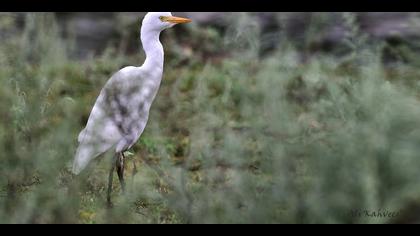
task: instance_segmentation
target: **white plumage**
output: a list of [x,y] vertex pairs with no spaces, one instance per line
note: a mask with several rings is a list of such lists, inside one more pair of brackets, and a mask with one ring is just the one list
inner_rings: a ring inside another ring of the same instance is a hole
[[118,154],[123,155],[123,152],[132,147],[140,137],[147,123],[149,115],[150,108],[159,88],[162,78],[164,59],[164,53],[162,45],[159,39],[160,32],[176,24],[190,22],[190,20],[185,18],[173,17],[170,12],[155,12],[146,14],[142,23],[141,32],[141,40],[146,56],[144,64],[140,67],[129,66],[122,69],[114,74],[105,85],[97,99],[90,114],[86,127],[81,132],[78,137],[79,145],[77,149],[73,165],[73,173],[78,174],[95,158],[112,148]]

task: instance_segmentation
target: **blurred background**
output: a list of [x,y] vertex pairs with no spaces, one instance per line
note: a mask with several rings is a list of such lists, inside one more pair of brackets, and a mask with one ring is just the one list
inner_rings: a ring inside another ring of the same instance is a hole
[[[80,176],[72,176],[70,169],[77,144],[77,135],[85,125],[91,109],[102,87],[115,71],[129,65],[140,66],[145,58],[139,39],[140,24],[145,12],[119,13],[0,13],[0,223],[420,223],[420,13],[364,13],[186,12],[173,12],[174,15],[192,18],[193,23],[174,27],[162,33],[161,40],[165,50],[165,69],[162,84],[152,108],[148,125],[140,140],[128,153],[127,169],[128,193],[122,196],[116,178],[113,192],[114,208],[106,209],[106,192],[109,163],[107,156],[98,159]],[[133,161],[140,171],[132,178]]]

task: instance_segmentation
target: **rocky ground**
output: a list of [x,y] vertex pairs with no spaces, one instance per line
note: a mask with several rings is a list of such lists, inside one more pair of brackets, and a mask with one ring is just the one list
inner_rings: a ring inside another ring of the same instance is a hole
[[[260,28],[261,38],[267,50],[274,49],[282,38],[290,39],[298,44],[305,43],[309,46],[310,50],[332,51],[341,46],[350,26],[354,22],[359,26],[358,31],[373,40],[382,40],[394,44],[405,43],[416,49],[415,43],[420,37],[420,22],[419,13],[398,12],[384,12],[354,13],[355,17],[341,13],[311,13],[289,12],[257,12],[249,14],[253,21]],[[77,57],[84,58],[93,53],[98,54],[111,44],[117,42],[127,35],[136,35],[142,18],[146,12],[116,13],[94,13],[84,12],[82,13],[56,13],[57,20],[63,37],[76,39]],[[176,12],[172,14],[191,18],[199,27],[212,27],[222,32],[229,28],[233,18],[240,18],[243,13],[233,12]],[[0,17],[13,16],[17,28],[23,27],[23,13],[2,13]],[[315,34],[311,42],[305,42],[306,34]],[[138,40],[131,40],[129,49],[137,47]],[[319,30],[310,33],[309,27],[314,27]]]

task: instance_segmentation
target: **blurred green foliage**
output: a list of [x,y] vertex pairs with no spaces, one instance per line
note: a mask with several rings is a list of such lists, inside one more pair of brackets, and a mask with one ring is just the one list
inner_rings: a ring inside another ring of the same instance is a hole
[[[420,198],[420,130],[419,73],[416,58],[386,68],[382,62],[384,50],[388,45],[381,43],[369,45],[359,31],[351,13],[342,14],[350,29],[346,43],[351,46],[352,52],[341,59],[323,53],[303,62],[292,42],[280,41],[278,50],[263,59],[259,54],[259,30],[246,13],[234,19],[224,36],[212,28],[200,28],[193,24],[186,29],[186,36],[174,41],[174,32],[169,30],[162,35],[167,61],[162,85],[152,109],[148,125],[137,145],[130,151],[127,174],[129,192],[121,196],[117,182],[113,194],[116,207],[107,210],[105,202],[109,156],[101,158],[80,176],[73,176],[69,171],[77,143],[77,135],[85,124],[91,108],[100,90],[112,73],[126,65],[140,65],[144,54],[128,56],[111,47],[103,55],[82,61],[68,58],[72,43],[60,39],[53,13],[27,13],[24,33],[2,40],[0,47],[0,223],[370,223],[419,222],[420,215],[416,215]],[[383,217],[353,216],[351,211],[398,211],[398,217]],[[139,166],[139,172],[131,179],[132,161]],[[10,21],[0,19],[1,27],[8,27]]]

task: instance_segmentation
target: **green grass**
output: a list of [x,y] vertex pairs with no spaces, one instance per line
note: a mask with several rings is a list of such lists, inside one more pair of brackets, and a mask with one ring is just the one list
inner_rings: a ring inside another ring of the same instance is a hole
[[[148,127],[128,156],[126,176],[129,193],[121,196],[118,180],[114,177],[113,209],[106,209],[106,193],[109,165],[109,154],[95,162],[80,176],[72,176],[69,171],[77,143],[77,136],[84,125],[97,95],[111,74],[126,65],[139,65],[144,58],[142,54],[126,56],[111,48],[99,56],[82,62],[68,57],[67,43],[58,37],[53,17],[49,14],[28,14],[29,21],[22,35],[6,39],[0,46],[0,85],[0,223],[384,223],[413,221],[408,215],[415,210],[420,198],[418,184],[420,177],[420,113],[418,65],[413,56],[411,61],[385,68],[382,62],[384,44],[369,45],[356,27],[350,30],[348,41],[354,52],[341,59],[327,54],[318,55],[302,63],[297,50],[290,42],[280,42],[277,51],[261,59],[259,55],[258,27],[243,20],[234,21],[224,36],[211,29],[199,29],[194,25],[186,29],[187,34],[182,45],[191,45],[190,49],[184,48],[165,33],[163,37],[167,58],[163,82],[151,112]],[[356,210],[402,212],[397,218],[354,217],[349,213]],[[344,17],[349,25],[356,24],[347,13]],[[133,161],[140,171],[132,178]]]

